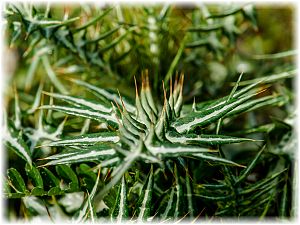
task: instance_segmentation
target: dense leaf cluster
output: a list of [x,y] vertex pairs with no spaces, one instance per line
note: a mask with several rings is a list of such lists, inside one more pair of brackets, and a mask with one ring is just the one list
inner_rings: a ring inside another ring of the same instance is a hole
[[[220,62],[235,44],[244,27],[250,24],[258,30],[254,6],[249,4],[231,8],[213,7],[219,13],[211,13],[206,5],[185,10],[192,14],[192,22],[180,22],[175,15],[181,11],[173,6],[124,9],[120,6],[108,7],[94,14],[94,8],[87,6],[82,8],[87,21],[82,18],[76,10],[64,14],[64,20],[57,20],[57,12],[49,6],[37,8],[32,5],[7,5],[5,13],[10,46],[17,46],[23,57],[30,60],[29,66],[24,63],[25,73],[18,71],[21,82],[16,84],[14,90],[6,95],[7,108],[4,113],[4,130],[2,139],[7,149],[8,168],[5,180],[4,194],[8,200],[8,217],[23,217],[31,219],[48,217],[52,220],[66,219],[78,222],[89,221],[105,221],[120,222],[130,220],[134,222],[196,220],[212,218],[216,220],[223,217],[239,218],[276,216],[282,218],[293,216],[292,192],[294,180],[292,176],[296,142],[293,126],[293,95],[289,82],[297,72],[288,57],[296,53],[291,51],[270,55],[258,55],[255,60],[286,60],[275,71],[266,65],[260,66],[270,73],[247,80],[242,72],[228,91],[223,91],[219,98],[190,102],[191,98],[207,90],[213,94],[223,86],[215,77],[225,72]],[[195,71],[206,61],[215,75],[205,81],[206,89],[191,87],[190,82],[200,77],[191,78],[184,82],[184,75],[174,75],[176,70],[182,70],[185,74]],[[178,39],[174,25],[179,23],[184,35]],[[118,85],[120,92],[113,86],[120,80],[126,84],[128,91]],[[274,111],[274,114],[266,115],[260,110]],[[132,74],[141,74],[136,81]],[[68,80],[63,82],[58,73]],[[132,87],[135,82],[135,98]],[[107,81],[113,84],[106,88]],[[210,86],[214,81],[219,84]]]

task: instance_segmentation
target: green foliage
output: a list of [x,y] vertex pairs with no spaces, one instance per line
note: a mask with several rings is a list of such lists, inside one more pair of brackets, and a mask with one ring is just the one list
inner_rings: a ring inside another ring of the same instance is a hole
[[[243,33],[260,30],[255,7],[250,4],[238,6],[212,5],[200,5],[185,9],[173,5],[128,7],[116,5],[112,7],[96,8],[90,5],[74,6],[61,11],[61,6],[17,4],[7,4],[5,10],[8,46],[17,48],[23,60],[12,79],[16,86],[12,94],[9,89],[5,95],[4,132],[2,139],[7,149],[8,168],[5,180],[4,193],[9,205],[6,214],[11,220],[18,217],[28,219],[42,218],[46,216],[55,221],[62,219],[78,222],[124,222],[128,220],[136,222],[174,222],[213,219],[217,221],[223,217],[243,218],[254,217],[261,219],[268,217],[289,218],[293,216],[294,167],[296,140],[293,126],[294,114],[294,95],[290,82],[297,72],[290,57],[296,54],[294,50],[271,54],[258,53],[247,57],[237,50],[237,44],[242,41]],[[248,64],[242,69],[237,68],[242,64]]]

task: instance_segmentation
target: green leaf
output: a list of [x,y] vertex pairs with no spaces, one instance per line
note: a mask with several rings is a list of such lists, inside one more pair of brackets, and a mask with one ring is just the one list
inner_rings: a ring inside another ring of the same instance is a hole
[[192,155],[194,156],[201,159],[206,160],[213,162],[218,163],[225,165],[235,166],[242,167],[246,167],[242,165],[234,162],[230,160],[226,160],[228,159],[217,157],[219,156],[205,154],[199,153],[195,154]]
[[72,169],[69,166],[65,165],[59,165],[55,167],[57,174],[65,180],[70,181],[69,185],[70,186],[66,189],[73,192],[74,191],[78,191],[79,189],[79,184],[78,179],[76,175]]
[[288,187],[286,182],[283,189],[283,191],[282,196],[280,202],[279,216],[282,218],[286,218],[288,216],[287,209],[288,201],[288,197],[287,192],[288,194]]
[[219,196],[221,195],[216,196],[210,195],[199,194],[195,194],[193,195],[207,200],[218,201],[228,201],[228,200],[233,198],[233,196],[231,195]]
[[248,80],[240,82],[240,86],[247,85],[260,81],[258,80],[263,80],[263,83],[272,83],[280,80],[294,77],[297,73],[298,72],[295,68],[295,70],[291,70],[289,71],[276,74],[269,75],[264,77],[256,78],[257,79]]
[[124,176],[123,176],[121,180],[121,184],[119,185],[117,198],[116,198],[114,207],[113,208],[111,214],[111,221],[119,223],[124,222],[128,219],[128,209],[127,194],[127,190],[125,181]]
[[276,59],[287,57],[294,56],[296,56],[298,52],[296,51],[298,50],[290,50],[288,51],[287,51],[271,54],[256,55],[252,55],[251,58],[254,59],[259,60]]
[[26,188],[25,182],[24,181],[22,177],[18,171],[14,168],[11,168],[7,170],[7,174],[9,182],[9,185],[18,193],[24,193],[24,194],[28,192]]
[[246,179],[246,178],[253,169],[257,163],[261,155],[266,147],[266,145],[264,145],[261,149],[256,155],[255,157],[247,168],[243,171],[242,172],[238,179],[235,183],[236,184],[238,184],[242,182],[242,181]]
[[164,79],[164,83],[167,84],[167,83],[172,76],[172,73],[173,75],[175,69],[178,64],[181,57],[184,51],[185,46],[186,48],[187,35],[185,35],[183,39],[181,41],[180,45],[176,54],[172,62]]
[[268,186],[270,186],[270,184],[285,172],[288,170],[286,169],[285,169],[281,171],[273,174],[271,176],[261,180],[251,185],[250,185],[245,189],[240,192],[240,194],[247,194],[258,191],[259,190],[263,190]]
[[244,10],[242,9],[250,3],[246,4],[245,4],[241,6],[237,6],[233,7],[230,9],[221,13],[217,14],[212,14],[207,17],[207,19],[212,18],[221,18],[229,16],[237,13],[241,11],[242,10]]
[[43,181],[43,180],[39,171],[36,167],[32,165],[31,168],[29,164],[26,164],[25,169],[26,172],[28,176],[32,181],[32,182],[35,187],[43,189],[44,188]]
[[48,57],[44,55],[41,59],[47,74],[50,80],[54,86],[55,87],[56,87],[58,91],[64,94],[68,94],[68,92],[67,90],[61,82],[60,82],[52,68],[49,61]]
[[48,182],[44,183],[44,187],[45,186],[49,189],[55,188],[60,190],[60,181],[51,171],[46,168],[42,168],[40,172],[41,175],[44,181],[45,180]]
[[106,45],[98,50],[99,53],[103,53],[114,47],[118,44],[124,39],[125,39],[127,35],[129,35],[135,28],[136,30],[136,27],[132,27],[128,29],[127,29],[124,34],[121,35],[115,39],[107,45]]
[[45,192],[43,188],[35,187],[31,190],[31,196],[40,196],[47,195],[47,193],[46,190]]
[[189,32],[205,32],[214,31],[222,28],[223,26],[223,24],[221,23],[215,23],[217,24],[204,25],[200,25],[195,27],[191,27],[186,30]]
[[95,17],[89,21],[85,24],[75,29],[74,32],[75,33],[77,32],[85,29],[99,21],[103,19],[107,14],[111,12],[111,10],[115,7],[111,7],[107,9],[106,9],[103,13]]
[[99,41],[104,39],[110,36],[122,27],[122,25],[121,27],[120,25],[102,34],[96,38],[92,40],[88,40],[87,43],[94,43],[99,42]]

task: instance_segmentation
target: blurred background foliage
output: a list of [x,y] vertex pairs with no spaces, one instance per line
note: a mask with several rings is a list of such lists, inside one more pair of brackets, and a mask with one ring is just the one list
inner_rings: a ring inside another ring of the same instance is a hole
[[[187,109],[191,108],[194,101],[207,101],[228,95],[239,75],[243,72],[243,80],[251,80],[259,77],[287,72],[295,73],[295,12],[294,5],[285,5],[217,4],[149,5],[108,5],[104,7],[90,4],[73,5],[53,4],[30,5],[31,4],[7,4],[5,8],[5,29],[4,76],[7,81],[4,98],[8,116],[13,117],[14,112],[15,92],[13,86],[17,90],[21,111],[25,111],[32,107],[37,90],[42,82],[44,91],[52,91],[78,96],[90,96],[84,90],[69,81],[70,78],[80,79],[99,87],[119,91],[123,95],[134,98],[134,75],[141,84],[141,74],[148,69],[155,100],[163,103],[162,80],[168,90],[170,78],[181,73],[185,73],[184,100]],[[252,112],[239,116],[238,123],[224,120],[223,133],[230,133],[266,124],[270,125],[261,129],[270,129],[267,137],[271,149],[268,155],[251,175],[255,181],[266,174],[286,168],[294,159],[294,154],[291,150],[295,149],[295,143],[281,137],[286,133],[290,133],[294,125],[294,79],[286,79],[277,82],[267,91],[285,96],[285,102],[279,107],[270,106],[259,109],[257,113]],[[228,158],[242,163],[254,157],[252,146],[241,151],[230,145],[231,151],[227,151]],[[71,128],[80,129],[83,120],[76,118],[67,122],[63,132],[68,132]],[[22,122],[29,127],[35,127],[37,116],[28,115]],[[49,117],[45,121],[50,128],[56,127],[63,118],[61,114],[58,121],[52,121]],[[209,175],[219,173],[211,170],[209,174],[195,174],[199,180],[210,180]],[[16,156],[9,155],[9,165],[21,169],[25,166],[15,164]],[[267,215],[273,216],[278,214],[278,208],[272,208]],[[291,209],[291,182],[290,180],[288,200]],[[10,207],[17,207],[17,201],[10,201]],[[212,215],[214,210],[209,208],[205,214]],[[250,137],[260,139],[265,134],[257,135]],[[278,148],[280,143],[289,149]],[[90,129],[98,130],[96,125]]]
[[[288,57],[273,59],[261,58],[255,59],[256,55],[269,54],[293,50],[294,18],[293,5],[285,5],[272,7],[268,5],[257,5],[254,10],[252,5],[189,5],[155,6],[151,7],[123,5],[105,9],[91,5],[71,6],[54,4],[47,10],[43,4],[33,10],[29,6],[17,8],[8,6],[7,10],[21,10],[22,16],[6,14],[7,24],[6,35],[10,53],[17,64],[14,78],[19,88],[24,89],[27,93],[34,92],[41,79],[46,79],[47,75],[40,56],[46,55],[53,71],[60,81],[62,85],[57,85],[61,92],[66,92],[66,88],[62,87],[65,82],[64,77],[77,77],[107,88],[118,89],[124,94],[134,96],[132,91],[134,87],[133,76],[139,77],[143,70],[149,70],[150,78],[158,96],[162,96],[161,89],[161,81],[164,80],[167,87],[169,78],[177,72],[183,72],[186,77],[185,93],[186,101],[192,102],[192,96],[200,97],[203,101],[222,95],[230,89],[230,82],[235,81],[241,72],[245,73],[244,79],[251,79],[267,74],[277,73],[293,66],[293,57]],[[37,19],[53,20],[55,25],[40,24],[29,21]],[[91,20],[88,27],[80,30],[76,29]],[[228,16],[213,16],[224,12],[229,12]],[[64,26],[54,22],[69,20]]]

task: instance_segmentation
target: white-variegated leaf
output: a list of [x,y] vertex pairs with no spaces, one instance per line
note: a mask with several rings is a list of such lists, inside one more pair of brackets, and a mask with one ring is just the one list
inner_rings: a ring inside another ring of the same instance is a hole
[[190,130],[195,127],[198,126],[204,126],[214,122],[223,117],[228,113],[238,106],[245,102],[249,99],[256,95],[257,95],[257,93],[245,96],[238,99],[233,99],[224,105],[221,105],[208,110],[207,109],[200,111],[196,112],[192,112],[185,116],[178,119],[174,122],[173,121],[172,125],[179,133],[183,133]]
[[[80,80],[72,79],[72,83],[73,82],[86,88],[90,91],[96,94],[104,97],[108,100],[113,101],[117,101],[119,105],[122,105],[121,99],[120,99],[118,94],[106,90],[95,86]],[[135,106],[126,98],[124,97],[122,97],[122,99],[125,105],[127,110],[132,113],[134,113],[136,110]]]
[[[96,161],[105,161],[111,160],[112,165],[113,164],[115,164],[115,160],[111,159],[117,158],[116,151],[112,148],[108,146],[102,145],[96,145],[91,147],[78,149],[69,150],[65,152],[59,153],[45,158],[42,160],[51,160],[42,166],[46,166],[62,164],[67,164],[83,162]],[[105,165],[107,166],[111,166],[111,163],[110,165]]]
[[137,222],[143,222],[147,221],[148,217],[149,219],[150,217],[152,202],[153,183],[153,166],[151,166],[150,172],[142,190],[142,191],[141,195],[137,204],[137,213],[136,211],[137,218]]
[[120,223],[125,221],[128,217],[128,211],[127,194],[127,190],[124,175],[121,180],[121,184],[119,185],[118,194],[116,199],[115,204],[112,210],[111,217],[111,221],[114,222]]
[[101,101],[96,102],[94,101],[76,97],[65,95],[55,93],[43,92],[46,93],[48,95],[57,99],[65,101],[69,103],[78,107],[87,107],[92,109],[93,110],[102,112],[106,113],[110,113],[112,112],[112,108],[111,105],[109,105],[99,102]]
[[11,132],[10,130],[6,130],[3,134],[3,140],[7,147],[8,146],[10,148],[18,155],[23,159],[31,166],[32,166],[32,162],[31,155],[29,148],[23,139],[16,133]]
[[78,214],[76,220],[75,218],[76,223],[84,222],[84,221],[89,210],[88,211],[90,204],[91,206],[91,202],[93,202],[96,192],[97,191],[100,178],[100,171],[99,171],[95,184],[91,192],[85,200]]
[[113,132],[102,132],[100,133],[86,134],[78,136],[70,137],[66,137],[61,140],[51,142],[46,144],[46,146],[77,146],[88,145],[92,145],[104,142],[114,142],[114,143],[119,141],[119,137]]
[[216,152],[216,150],[212,150],[208,148],[204,148],[195,146],[189,146],[180,144],[164,143],[163,144],[155,145],[146,145],[147,149],[155,156],[157,155],[163,158],[168,157],[187,156],[199,153],[203,153]]
[[202,134],[204,135],[190,134],[179,134],[175,132],[170,132],[166,134],[167,139],[171,142],[173,143],[190,144],[200,144],[215,145],[224,144],[237,143],[251,141],[256,141],[252,139],[235,137],[222,135],[208,135]]
[[95,111],[89,108],[80,108],[68,106],[50,105],[44,105],[40,107],[40,109],[44,109],[55,110],[66,113],[71,115],[83,117],[91,119],[100,121],[101,122],[110,122],[114,124],[117,124],[117,120],[114,114],[100,113],[99,111]]

